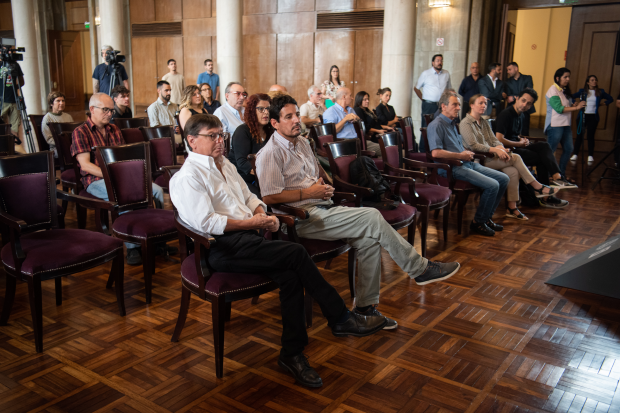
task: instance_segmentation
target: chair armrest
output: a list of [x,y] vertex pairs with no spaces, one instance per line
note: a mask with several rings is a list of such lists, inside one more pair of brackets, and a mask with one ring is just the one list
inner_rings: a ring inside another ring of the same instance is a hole
[[372,157],[376,157],[376,153],[375,151],[365,150],[361,150],[361,155],[363,156]]
[[388,170],[388,171],[393,172],[413,178],[427,179],[428,175],[424,172],[414,171],[394,167],[386,163],[385,166]]
[[171,165],[169,166],[163,166],[159,168],[159,171],[167,174],[169,179],[177,172],[181,169],[182,165]]
[[15,217],[5,212],[0,211],[0,223],[6,225],[10,228],[16,231],[18,235],[22,233],[20,232],[28,226],[26,222]]
[[87,208],[96,209],[101,209],[106,210],[112,212],[118,208],[118,204],[108,201],[94,199],[68,193],[57,189],[57,198],[64,201],[74,202],[79,204]]
[[438,170],[441,169],[445,170],[450,183],[452,180],[452,166],[448,164],[444,163],[428,163],[407,159],[403,159],[405,165],[410,166],[416,168],[424,167],[425,168],[431,169],[432,173],[432,178],[431,182],[435,184],[437,183],[438,175]]
[[463,165],[463,161],[454,159],[440,158],[434,158],[438,161],[445,164],[453,166],[461,166]]
[[491,157],[487,155],[489,154],[481,153],[476,153],[475,151],[474,155],[474,159],[484,160],[488,158],[489,157]]
[[298,220],[299,219],[295,216],[290,215],[286,214],[280,214],[271,212],[267,212],[267,215],[273,216],[277,217],[280,221],[280,222],[285,224],[288,227],[295,226]]
[[413,184],[416,182],[410,177],[403,177],[395,176],[384,174],[382,174],[383,178],[389,181],[400,183],[408,184],[412,183]]
[[337,188],[339,192],[348,192],[353,193],[357,196],[362,197],[370,196],[374,194],[373,190],[369,188],[356,185],[347,182],[343,180],[336,175],[334,175],[333,178],[336,190]]
[[538,142],[547,142],[547,140],[546,138],[532,137],[526,137],[529,141]]
[[175,220],[175,224],[177,229],[180,233],[191,238],[205,246],[206,248],[210,248],[210,246],[215,245],[216,241],[210,234],[197,230],[191,227],[180,218],[178,211],[174,211]]
[[332,199],[332,200],[335,204],[339,204],[343,201],[352,202],[356,202],[357,200],[357,196],[353,193],[338,192],[334,192]]
[[309,218],[309,213],[305,210],[301,208],[293,207],[289,205],[283,204],[269,204],[268,206],[281,211],[288,215],[295,217],[299,219],[305,219]]

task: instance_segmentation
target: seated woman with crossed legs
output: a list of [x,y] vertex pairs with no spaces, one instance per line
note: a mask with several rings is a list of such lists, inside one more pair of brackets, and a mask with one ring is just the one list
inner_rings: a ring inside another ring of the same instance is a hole
[[470,111],[460,123],[460,131],[465,147],[473,151],[492,154],[493,158],[484,162],[486,167],[504,172],[510,179],[507,190],[508,202],[508,209],[506,217],[522,220],[528,220],[526,216],[519,211],[516,204],[519,198],[519,178],[532,187],[536,193],[536,197],[543,197],[556,194],[559,189],[540,184],[529,171],[518,154],[511,153],[495,137],[487,120],[481,118],[487,107],[487,100],[482,94],[476,94],[469,99]]

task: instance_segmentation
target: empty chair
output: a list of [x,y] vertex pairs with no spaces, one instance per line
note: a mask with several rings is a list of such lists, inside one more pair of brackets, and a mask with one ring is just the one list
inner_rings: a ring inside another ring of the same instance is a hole
[[113,120],[115,125],[120,129],[124,129],[144,127],[148,127],[148,117],[141,117],[139,118],[117,118]]
[[327,153],[324,146],[326,143],[335,141],[337,136],[335,125],[334,123],[329,123],[327,124],[321,124],[312,126],[312,130],[311,135],[315,140],[316,148],[316,153],[320,156],[327,157]]
[[425,152],[419,152],[419,147],[415,140],[415,136],[413,128],[413,122],[411,117],[405,117],[400,119],[400,125],[402,132],[402,138],[404,154],[404,158],[423,162],[427,161]]
[[131,128],[121,129],[121,133],[126,144],[130,144],[143,142],[147,141],[145,137],[137,126],[136,128]]
[[32,125],[32,129],[34,130],[39,150],[40,151],[46,151],[50,149],[49,145],[46,140],[43,134],[42,129],[42,122],[45,115],[28,115],[29,118]]
[[169,185],[169,176],[161,169],[164,167],[176,166],[176,154],[174,146],[174,131],[172,126],[159,126],[157,127],[139,128],[142,133],[144,140],[150,142],[152,161],[151,163],[152,169],[153,182],[167,190]]

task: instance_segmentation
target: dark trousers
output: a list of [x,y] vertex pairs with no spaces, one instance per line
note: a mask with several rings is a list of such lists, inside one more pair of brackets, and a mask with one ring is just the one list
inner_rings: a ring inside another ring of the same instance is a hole
[[304,310],[304,288],[319,305],[330,326],[339,320],[347,310],[345,303],[338,293],[323,277],[302,245],[286,241],[268,240],[260,236],[254,231],[236,231],[214,236],[216,243],[210,252],[209,263],[216,271],[236,273],[256,273],[265,275],[275,281],[279,286],[283,329],[281,340],[282,346],[281,355],[286,357],[300,354],[308,343]]
[[529,135],[530,125],[530,113],[526,112],[524,112],[524,116],[522,124],[522,132],[521,132],[523,136],[531,136]]
[[[427,125],[424,116],[426,114],[435,114],[438,108],[437,102],[432,102],[424,100],[422,102],[421,116],[422,114],[422,127],[427,127]],[[423,139],[420,139],[419,148],[419,152],[425,152],[425,143]]]
[[525,165],[536,167],[538,181],[544,185],[549,185],[550,182],[549,177],[560,172],[560,170],[553,153],[548,143],[544,142],[535,142],[524,148],[517,148],[513,151],[517,154],[520,155]]
[[581,128],[581,133],[578,134],[574,145],[573,155],[578,155],[582,145],[584,136],[587,130],[588,150],[588,156],[593,156],[594,152],[594,148],[595,142],[594,138],[598,124],[595,114],[584,114],[585,118],[583,124]]

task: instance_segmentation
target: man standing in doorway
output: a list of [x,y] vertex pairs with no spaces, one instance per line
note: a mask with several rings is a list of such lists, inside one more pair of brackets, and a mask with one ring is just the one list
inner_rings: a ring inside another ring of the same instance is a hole
[[106,58],[106,52],[115,50],[109,45],[104,45],[101,51],[101,55],[104,62],[96,66],[92,76],[93,82],[93,93],[101,92],[107,94],[109,94],[112,88],[122,84],[125,88],[129,89],[128,76],[124,67],[121,63],[114,84],[110,86],[112,70]]
[[[507,73],[509,77],[506,82],[507,105],[513,105],[518,97],[521,91],[527,88],[533,89],[533,81],[532,76],[521,74],[517,62],[510,62],[507,67]],[[521,134],[525,136],[529,136],[530,120],[530,115],[536,112],[535,107],[532,105],[530,109],[522,114],[524,114]]]
[[204,66],[206,71],[199,75],[197,81],[197,85],[204,83],[208,83],[214,93],[213,99],[218,100],[220,96],[219,94],[220,90],[220,82],[219,75],[213,72],[214,68],[213,60],[207,58],[204,62]]
[[462,96],[463,100],[463,108],[462,112],[461,119],[465,118],[466,115],[469,111],[469,101],[471,97],[479,93],[478,80],[480,79],[479,70],[479,66],[477,62],[472,62],[470,69],[470,75],[464,78],[458,90],[458,94]]
[[175,104],[179,105],[181,103],[183,90],[185,88],[184,75],[177,73],[177,64],[174,59],[170,59],[168,62],[169,73],[165,74],[162,78],[162,80],[166,81],[170,84],[171,88],[171,97],[170,101]]
[[[415,93],[422,101],[422,127],[427,127],[424,117],[425,114],[434,114],[438,109],[438,101],[445,89],[451,89],[452,87],[449,72],[442,69],[443,65],[443,55],[437,54],[432,57],[432,67],[422,72],[414,89]],[[424,140],[420,140],[419,151],[424,153],[425,147]]]

